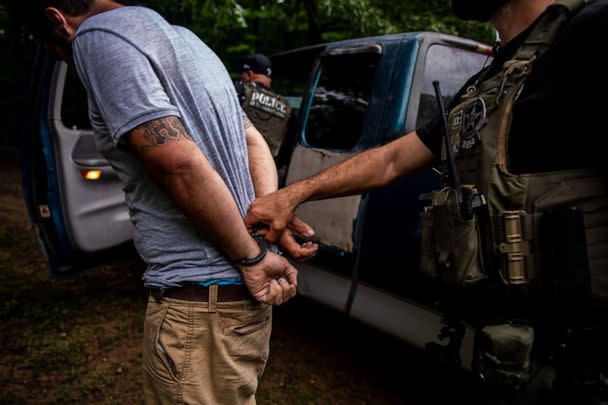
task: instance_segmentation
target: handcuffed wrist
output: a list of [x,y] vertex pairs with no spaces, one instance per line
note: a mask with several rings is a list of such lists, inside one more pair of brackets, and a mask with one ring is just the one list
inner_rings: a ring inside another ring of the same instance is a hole
[[263,236],[252,235],[254,239],[257,243],[259,248],[260,248],[260,252],[256,256],[252,258],[246,258],[236,261],[237,266],[251,266],[256,264],[262,261],[265,257],[268,251],[268,247],[266,242]]

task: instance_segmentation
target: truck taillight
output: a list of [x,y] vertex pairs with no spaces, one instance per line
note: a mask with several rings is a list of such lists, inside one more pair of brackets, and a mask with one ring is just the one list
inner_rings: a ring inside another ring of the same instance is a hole
[[91,170],[81,170],[81,175],[87,180],[95,181],[100,179],[102,174],[101,170],[95,169]]

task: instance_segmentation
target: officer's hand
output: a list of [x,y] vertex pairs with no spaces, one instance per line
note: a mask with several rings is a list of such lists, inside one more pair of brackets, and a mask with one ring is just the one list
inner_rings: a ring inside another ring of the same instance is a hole
[[315,234],[312,228],[302,221],[295,217],[294,213],[296,206],[292,200],[289,189],[282,189],[273,193],[265,195],[256,199],[251,205],[245,220],[245,225],[249,228],[261,223],[269,226],[269,230],[265,238],[268,242],[275,242],[283,232],[287,226],[296,233],[306,237],[311,237]]
[[278,239],[277,243],[280,249],[295,261],[300,263],[308,260],[315,256],[318,250],[318,244],[308,241],[301,244],[294,238],[294,233],[289,229],[285,229],[285,230]]
[[245,284],[255,299],[261,302],[274,305],[280,305],[296,295],[297,281],[297,276],[298,272],[285,258],[273,253],[269,251],[262,261],[251,266],[240,266]]

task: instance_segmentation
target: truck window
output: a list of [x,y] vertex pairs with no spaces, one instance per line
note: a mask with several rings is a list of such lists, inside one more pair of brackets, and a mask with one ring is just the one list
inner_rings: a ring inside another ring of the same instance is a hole
[[379,59],[379,54],[358,54],[334,55],[322,57],[319,81],[315,90],[304,132],[304,139],[307,146],[329,149],[348,150],[353,149],[359,140],[371,96],[373,80]]
[[458,48],[451,47],[439,44],[434,44],[429,47],[427,51],[424,68],[424,77],[421,92],[416,127],[419,128],[427,124],[434,116],[438,114],[438,109],[432,82],[439,79],[442,95],[446,106],[458,91],[472,75],[481,70],[488,58],[487,55],[477,53]]
[[303,97],[304,97],[313,66],[317,57],[322,51],[324,47],[311,47],[283,53],[275,55],[271,57],[273,67],[272,78],[272,90],[280,94],[289,101],[292,107],[292,114],[298,116]]
[[61,106],[61,119],[62,123],[66,128],[83,130],[92,129],[88,114],[88,104],[86,91],[76,74],[68,71],[65,77],[65,81]]

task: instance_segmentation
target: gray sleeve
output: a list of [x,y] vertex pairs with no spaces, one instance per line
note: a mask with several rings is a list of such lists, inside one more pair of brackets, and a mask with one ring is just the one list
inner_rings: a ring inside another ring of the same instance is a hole
[[78,35],[73,44],[73,52],[77,70],[83,84],[96,104],[100,115],[107,127],[113,142],[116,146],[121,136],[145,122],[166,116],[180,116],[177,108],[171,102],[151,64],[143,53],[127,41],[109,32],[98,30],[91,30]]
[[243,108],[239,106],[240,111],[241,115],[242,125],[243,123],[243,128],[246,128],[247,126],[247,122],[249,119],[246,113],[243,109]]

